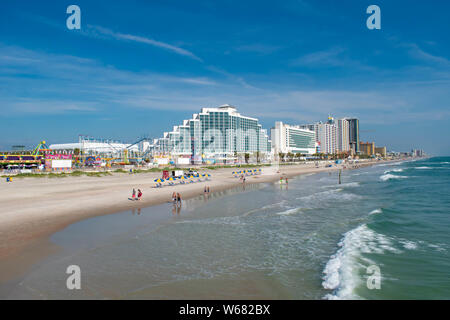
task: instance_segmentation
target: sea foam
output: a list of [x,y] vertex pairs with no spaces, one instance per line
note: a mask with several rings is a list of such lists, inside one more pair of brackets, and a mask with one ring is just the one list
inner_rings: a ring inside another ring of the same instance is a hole
[[391,180],[394,179],[404,179],[409,177],[405,176],[400,176],[391,174],[387,173],[389,174],[385,174],[381,176],[380,175],[380,180],[385,181]]
[[363,257],[362,254],[367,253],[375,253],[382,254],[386,251],[396,253],[401,253],[401,251],[395,248],[390,238],[371,229],[365,224],[364,224],[344,234],[343,238],[338,245],[340,248],[330,259],[326,265],[323,272],[324,273],[322,285],[325,289],[334,291],[324,297],[327,299],[356,299],[361,298],[353,292],[361,283],[362,281],[358,275],[358,269],[362,267],[366,267],[374,263],[368,259]]
[[378,214],[382,213],[382,209],[380,208],[373,210],[369,213],[369,215]]
[[404,169],[400,168],[396,168],[398,169],[393,169],[385,171],[384,174],[386,174],[390,172],[403,172]]

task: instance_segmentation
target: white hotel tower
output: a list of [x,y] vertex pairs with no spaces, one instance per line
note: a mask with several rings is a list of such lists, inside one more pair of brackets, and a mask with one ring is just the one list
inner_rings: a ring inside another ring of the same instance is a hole
[[301,128],[297,126],[286,125],[279,121],[275,123],[275,127],[271,129],[271,136],[272,144],[275,154],[282,153],[291,153],[312,154],[316,153],[315,132],[310,130]]
[[262,158],[267,157],[271,150],[271,144],[266,131],[259,123],[258,119],[241,115],[234,106],[228,105],[223,105],[216,108],[202,108],[200,113],[194,114],[191,119],[184,120],[181,125],[174,126],[172,131],[164,133],[163,137],[155,141],[155,147],[159,153],[190,157],[193,163],[201,162],[203,158],[212,158],[218,161],[231,161],[235,159],[236,155],[247,153],[252,154],[259,153]]

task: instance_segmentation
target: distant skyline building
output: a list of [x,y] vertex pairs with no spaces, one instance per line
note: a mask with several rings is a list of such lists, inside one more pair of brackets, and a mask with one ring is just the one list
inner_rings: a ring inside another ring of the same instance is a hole
[[413,149],[411,152],[412,156],[417,157],[423,157],[425,153],[424,152],[423,150],[419,149]]
[[280,121],[275,122],[275,127],[271,129],[271,136],[272,146],[275,154],[282,153],[291,153],[312,154],[316,153],[316,137],[315,132],[307,129],[300,128],[300,126],[287,125]]
[[227,161],[235,159],[236,155],[247,153],[253,154],[259,152],[261,155],[270,153],[271,149],[271,143],[266,131],[259,123],[258,119],[241,115],[234,106],[228,105],[223,105],[216,108],[202,108],[200,114],[193,114],[192,118],[183,121],[181,125],[173,127],[172,131],[164,133],[163,137],[157,140],[155,144],[155,149],[162,153],[191,157],[193,163],[201,162],[205,158],[212,158],[218,161]]
[[387,149],[384,145],[383,147],[375,147],[375,154],[377,154],[381,156],[382,157],[386,157],[387,155]]

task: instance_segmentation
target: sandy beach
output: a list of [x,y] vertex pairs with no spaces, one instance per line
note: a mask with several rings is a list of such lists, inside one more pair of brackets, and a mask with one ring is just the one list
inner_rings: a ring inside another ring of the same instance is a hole
[[[161,188],[155,188],[154,179],[161,177],[161,172],[131,174],[127,173],[114,173],[110,176],[98,177],[30,178],[17,178],[11,183],[1,182],[0,187],[0,202],[2,207],[0,217],[0,282],[8,280],[12,276],[25,271],[27,266],[55,250],[48,238],[52,234],[75,222],[88,218],[137,208],[141,208],[170,201],[172,192],[179,192],[184,200],[202,194],[205,186],[209,186],[212,192],[232,188],[242,184],[239,178],[233,177],[232,172],[236,170],[228,168],[213,170],[198,170],[202,173],[207,172],[211,174],[210,180],[185,185],[165,186]],[[289,177],[304,174],[341,169],[342,165],[326,167],[322,164],[318,169],[311,163],[299,165],[283,165],[279,167],[262,167],[262,175],[246,176],[246,184],[269,182],[278,180],[282,174]],[[131,193],[133,188],[140,188],[144,193],[141,201],[130,201]],[[372,165],[381,161],[360,163],[359,167]]]

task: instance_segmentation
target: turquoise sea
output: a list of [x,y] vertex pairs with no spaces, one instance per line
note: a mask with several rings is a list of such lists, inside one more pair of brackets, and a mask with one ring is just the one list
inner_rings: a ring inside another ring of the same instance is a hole
[[[38,263],[24,276],[0,290],[2,298],[67,299],[197,299],[450,299],[450,157],[435,158],[383,164],[355,170],[343,170],[342,184],[338,184],[337,172],[299,176],[290,180],[288,187],[273,183],[249,186],[187,200],[179,211],[168,204],[84,220],[53,235],[50,240],[62,249]],[[70,290],[66,289],[66,268],[70,265],[80,265],[82,290]],[[368,289],[368,266],[376,266],[380,272],[380,289]]]

